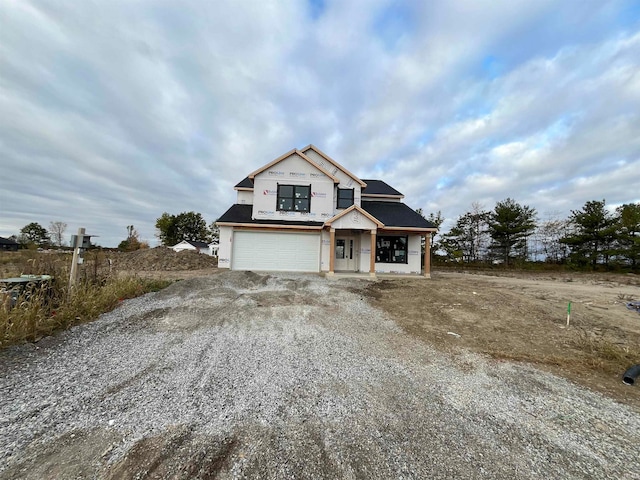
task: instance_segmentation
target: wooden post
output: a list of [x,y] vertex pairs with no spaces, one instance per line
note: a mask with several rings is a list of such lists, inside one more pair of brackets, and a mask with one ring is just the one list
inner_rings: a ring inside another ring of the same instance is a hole
[[69,282],[69,294],[71,294],[71,289],[75,285],[77,281],[78,269],[78,263],[80,256],[80,249],[83,243],[83,237],[85,233],[85,228],[79,228],[77,234],[73,248],[72,266],[71,267]]
[[424,264],[424,275],[426,278],[430,278],[430,257],[431,259],[430,250],[431,246],[430,245],[430,240],[431,234],[426,232],[425,237],[425,241]]
[[370,234],[370,272],[369,272],[371,276],[375,276],[375,265],[376,243],[376,231],[371,229]]
[[335,230],[334,228],[330,228],[330,243],[329,266],[329,270],[328,275],[334,275],[335,253]]

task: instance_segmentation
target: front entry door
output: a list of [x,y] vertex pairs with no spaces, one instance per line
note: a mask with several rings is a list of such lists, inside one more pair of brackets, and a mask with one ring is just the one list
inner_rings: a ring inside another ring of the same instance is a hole
[[355,238],[350,236],[341,236],[335,238],[335,271],[357,271],[357,259]]

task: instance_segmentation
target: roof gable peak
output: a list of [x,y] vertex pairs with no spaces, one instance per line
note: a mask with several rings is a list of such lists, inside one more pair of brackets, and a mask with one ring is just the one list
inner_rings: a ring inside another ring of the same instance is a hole
[[300,150],[303,154],[310,150],[314,151],[315,153],[350,177],[363,187],[366,187],[366,183],[358,177],[352,173],[343,166],[323,152],[314,145],[310,144]]
[[367,218],[374,223],[380,228],[384,227],[383,223],[358,205],[354,204],[350,206],[350,207],[339,213],[325,222],[325,226],[330,226],[334,222],[339,219],[347,215],[355,210]]
[[341,181],[336,177],[324,168],[317,164],[311,159],[308,157],[301,151],[297,149],[292,149],[284,154],[248,175],[248,179],[252,180],[259,174],[293,155],[296,155],[304,160],[334,181],[334,183],[338,183]]

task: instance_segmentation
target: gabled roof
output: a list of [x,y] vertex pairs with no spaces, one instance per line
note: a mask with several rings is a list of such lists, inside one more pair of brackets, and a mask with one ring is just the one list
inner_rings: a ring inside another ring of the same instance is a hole
[[183,240],[177,244],[172,246],[171,248],[177,247],[179,245],[184,244],[188,244],[196,248],[208,248],[209,244],[205,242],[197,241],[185,240]]
[[380,228],[384,227],[384,223],[379,220],[366,211],[362,208],[354,204],[353,205],[341,212],[325,222],[325,225],[331,225],[333,222],[355,210],[359,212],[374,223]]
[[264,166],[248,175],[249,180],[253,180],[256,175],[268,169],[292,155],[296,155],[298,156],[323,173],[334,181],[334,183],[338,183],[341,181],[328,171],[318,165],[300,151],[296,149],[294,149],[286,153]]
[[197,248],[208,248],[209,246],[209,244],[205,242],[197,241],[193,241],[187,240],[187,244],[188,243]]
[[240,189],[244,190],[246,189],[250,189],[252,190],[254,186],[252,181],[249,177],[245,177],[242,181],[235,185],[234,189],[238,190]]
[[353,179],[363,187],[366,187],[366,182],[362,180],[348,170],[319,149],[312,144],[308,145],[300,150],[302,153],[306,153],[308,150],[312,150],[344,173]]
[[266,225],[292,225],[299,226],[322,227],[325,222],[302,221],[280,220],[275,219],[257,220],[252,218],[252,211],[253,205],[241,204],[234,204],[220,217],[216,221],[217,224],[243,224]]
[[437,230],[434,225],[404,203],[398,202],[370,201],[362,201],[362,208],[371,215],[376,218],[384,224],[385,228],[394,227],[399,227]]
[[361,192],[363,196],[371,195],[382,196],[392,196],[402,198],[405,196],[403,194],[392,187],[385,182],[381,180],[362,180],[366,183],[366,187]]

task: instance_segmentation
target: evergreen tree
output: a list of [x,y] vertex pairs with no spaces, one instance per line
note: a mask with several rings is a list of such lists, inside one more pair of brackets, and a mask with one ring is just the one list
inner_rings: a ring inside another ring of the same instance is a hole
[[492,243],[491,247],[502,259],[505,265],[508,265],[510,258],[515,257],[526,259],[528,255],[527,242],[528,237],[533,233],[536,227],[536,210],[526,205],[522,206],[509,197],[507,199],[497,203],[493,211],[490,213],[488,223],[488,232],[492,239]]
[[49,235],[46,229],[36,222],[28,224],[20,230],[20,235],[18,238],[19,243],[25,246],[34,245],[41,247],[48,245],[50,240]]
[[581,210],[573,210],[570,219],[574,232],[560,240],[570,247],[571,253],[571,259],[578,264],[590,264],[594,270],[601,260],[606,266],[608,263],[612,244],[616,231],[616,220],[605,208],[606,203],[604,199],[600,201],[587,201]]
[[618,248],[616,253],[628,260],[634,270],[640,263],[640,203],[623,204],[616,209],[617,217],[617,226],[616,239]]

